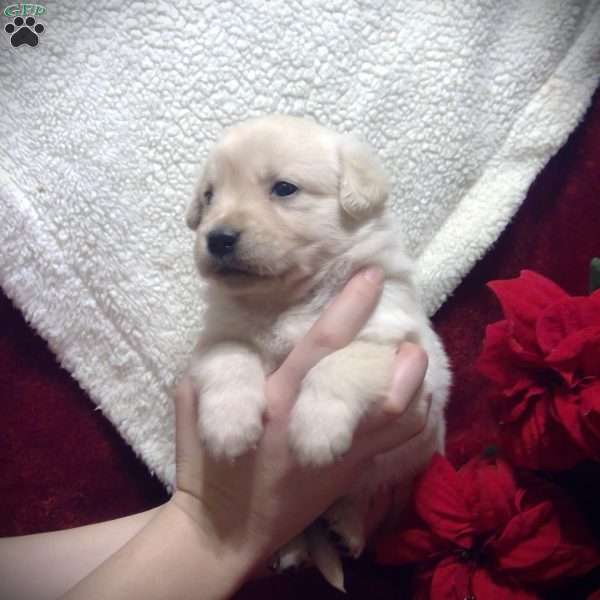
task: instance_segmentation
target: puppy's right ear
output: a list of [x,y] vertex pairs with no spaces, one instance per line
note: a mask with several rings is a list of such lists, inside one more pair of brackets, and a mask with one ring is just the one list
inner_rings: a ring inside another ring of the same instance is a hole
[[188,207],[186,215],[186,223],[188,227],[192,230],[196,230],[201,222],[204,205],[203,199],[201,195],[200,190],[197,189],[195,193],[194,197]]
[[205,193],[207,174],[206,176],[207,166],[206,164],[200,169],[200,176],[195,187],[193,199],[188,207],[186,215],[186,225],[192,230],[196,230],[201,222],[205,205],[204,194]]

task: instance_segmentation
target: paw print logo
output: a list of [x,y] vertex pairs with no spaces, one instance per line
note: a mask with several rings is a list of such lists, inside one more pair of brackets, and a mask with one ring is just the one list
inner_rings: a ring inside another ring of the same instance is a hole
[[14,18],[13,23],[8,23],[5,27],[5,32],[11,36],[10,41],[13,47],[17,47],[26,44],[32,47],[37,46],[39,41],[39,34],[43,34],[45,27],[41,24],[36,24],[34,17],[29,16],[25,20],[21,17]]

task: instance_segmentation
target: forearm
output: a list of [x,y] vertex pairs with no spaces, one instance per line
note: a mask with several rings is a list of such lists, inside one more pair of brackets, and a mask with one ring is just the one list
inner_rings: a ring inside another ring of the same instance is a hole
[[18,537],[0,539],[0,598],[7,600],[48,600],[58,598],[96,568],[137,534],[155,515],[158,509],[153,509],[148,511],[114,520],[77,528]]
[[184,510],[170,502],[165,505],[141,531],[97,569],[79,583],[64,596],[62,600],[98,600],[102,599],[121,600],[140,598],[147,600],[163,600],[168,598],[214,600],[229,598],[250,575],[259,562],[259,555],[244,547],[226,543],[222,543],[196,523]]

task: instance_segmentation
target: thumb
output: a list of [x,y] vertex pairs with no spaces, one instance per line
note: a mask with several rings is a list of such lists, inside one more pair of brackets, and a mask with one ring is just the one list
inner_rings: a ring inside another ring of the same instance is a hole
[[193,458],[198,456],[198,449],[201,442],[199,436],[197,424],[198,414],[198,403],[195,391],[190,376],[186,375],[177,387],[174,398],[175,412],[176,454],[176,462],[178,466],[185,462],[186,466]]

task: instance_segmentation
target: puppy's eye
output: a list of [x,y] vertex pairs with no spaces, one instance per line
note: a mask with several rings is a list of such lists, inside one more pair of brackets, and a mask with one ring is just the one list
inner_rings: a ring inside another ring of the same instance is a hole
[[286,197],[291,195],[298,191],[298,187],[293,184],[286,181],[277,181],[273,186],[271,192],[274,195],[278,197]]
[[207,205],[210,205],[213,198],[213,188],[209,186],[204,193],[204,198],[205,200]]

